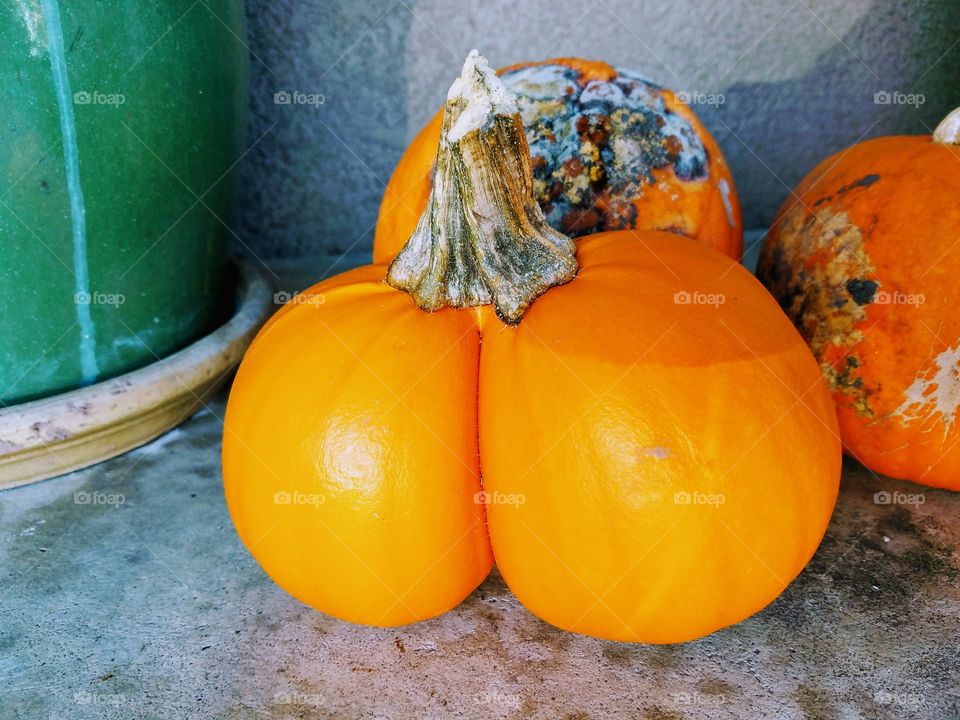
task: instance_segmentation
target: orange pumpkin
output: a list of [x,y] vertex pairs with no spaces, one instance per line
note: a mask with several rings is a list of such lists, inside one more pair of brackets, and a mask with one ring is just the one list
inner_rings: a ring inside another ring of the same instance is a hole
[[[689,107],[670,90],[663,88],[630,71],[611,67],[607,63],[562,57],[541,62],[514,65],[498,72],[517,97],[532,155],[535,194],[551,225],[572,238],[605,230],[657,229],[699,239],[737,260],[742,254],[742,220],[731,174],[717,144]],[[443,114],[441,110],[417,136],[399,162],[383,196],[374,241],[373,262],[389,262],[409,239],[429,198]]]
[[738,264],[702,243],[657,231],[600,233],[575,244],[549,226],[533,196],[530,161],[519,116],[510,93],[474,50],[449,96],[432,197],[411,240],[390,266],[368,265],[319,283],[282,309],[261,331],[236,374],[225,419],[223,466],[227,502],[240,537],[271,577],[294,596],[326,613],[358,623],[393,626],[431,618],[455,606],[483,580],[495,559],[505,580],[526,608],[561,628],[605,638],[662,643],[693,639],[745,618],[772,601],[807,563],[824,534],[838,490],[840,455],[835,418],[823,378],[799,335],[760,284]]
[[848,453],[876,472],[939,487],[960,490],[960,285],[960,209],[956,200],[960,195],[960,112],[955,111],[932,136],[885,137],[859,143],[825,160],[804,179],[779,212],[763,248],[757,272],[806,339],[824,371],[836,404],[843,443]]

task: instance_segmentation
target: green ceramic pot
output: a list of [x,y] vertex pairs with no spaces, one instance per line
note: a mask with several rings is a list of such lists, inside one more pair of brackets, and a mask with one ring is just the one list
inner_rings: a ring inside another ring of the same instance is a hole
[[226,226],[236,190],[235,168],[243,152],[247,90],[247,57],[242,0],[83,0],[13,0],[0,9],[0,403],[7,405],[93,383],[158,360],[204,334],[230,313],[225,267]]

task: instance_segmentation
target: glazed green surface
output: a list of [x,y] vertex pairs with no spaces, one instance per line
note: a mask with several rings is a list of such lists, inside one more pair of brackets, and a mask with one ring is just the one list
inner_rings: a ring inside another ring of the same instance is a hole
[[247,56],[241,0],[135,2],[96,0],[68,4],[58,0],[16,0],[0,9],[0,308],[0,403],[11,404],[93,382],[145,365],[187,344],[221,320],[230,311],[224,263],[228,216],[236,189],[235,165],[244,150]]

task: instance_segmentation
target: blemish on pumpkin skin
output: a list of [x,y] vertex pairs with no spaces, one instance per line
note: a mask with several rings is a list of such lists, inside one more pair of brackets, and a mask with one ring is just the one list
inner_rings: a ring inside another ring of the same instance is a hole
[[690,121],[666,108],[663,89],[639,76],[622,70],[611,80],[593,78],[585,84],[579,84],[577,70],[557,65],[541,65],[507,71],[501,77],[518,96],[518,106],[523,119],[532,158],[535,194],[550,223],[576,236],[637,226],[637,206],[622,199],[640,197],[658,182],[652,170],[669,168],[680,182],[709,178],[709,164],[705,148]]
[[659,447],[644,447],[638,448],[637,453],[639,457],[650,457],[658,459],[666,459],[672,456],[669,448],[657,446]]
[[578,234],[584,230],[588,231],[599,223],[601,219],[599,213],[593,209],[585,211],[571,211],[565,214],[561,220],[561,229],[564,233],[571,234]]
[[[858,180],[843,186],[838,189],[836,195],[841,196],[853,189],[860,188],[865,188],[869,187],[879,180],[881,176],[874,174],[868,174]],[[813,204],[815,208],[834,199],[834,195],[827,195],[816,200]]]
[[864,188],[869,187],[880,180],[880,176],[876,174],[869,174],[847,185],[840,187],[837,193],[841,195],[844,194],[850,190],[857,188]]
[[899,418],[904,424],[927,426],[927,430],[933,429],[938,424],[943,426],[944,438],[949,434],[960,408],[960,344],[939,353],[928,366],[919,372],[913,381],[904,391],[904,401],[891,415]]
[[661,228],[662,231],[671,233],[676,235],[683,236],[688,236],[689,234],[686,228],[678,226],[668,226],[670,227]]
[[859,305],[866,305],[873,301],[880,283],[872,280],[862,279],[852,279],[847,282],[846,286],[847,290],[855,302]]
[[[863,338],[861,323],[867,319],[867,308],[881,285],[873,278],[875,270],[865,248],[862,234],[845,213],[826,206],[811,213],[798,203],[781,218],[777,227],[778,241],[761,255],[757,276],[772,293],[803,336],[820,364],[831,390],[844,393],[860,416],[874,417],[869,399],[876,389],[866,385],[860,371],[863,359],[849,354]],[[838,352],[847,357],[844,362],[830,361]]]

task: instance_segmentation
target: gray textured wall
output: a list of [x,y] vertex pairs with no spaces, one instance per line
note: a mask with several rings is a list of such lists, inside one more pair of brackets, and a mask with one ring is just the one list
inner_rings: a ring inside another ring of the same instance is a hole
[[[243,194],[236,230],[249,250],[267,259],[369,249],[382,190],[407,142],[439,106],[467,51],[477,46],[495,66],[562,55],[592,57],[634,69],[676,90],[724,95],[723,105],[695,105],[731,163],[748,227],[766,225],[790,188],[822,158],[860,139],[879,135],[928,133],[948,110],[960,103],[960,2],[956,0],[788,0],[707,2],[687,0],[669,2],[538,0],[518,3],[513,0],[248,0],[249,40],[252,56],[250,145],[254,145],[242,162]],[[925,95],[923,104],[875,105],[874,93],[883,91]],[[274,94],[283,91],[323,95],[323,104],[275,105]]]

